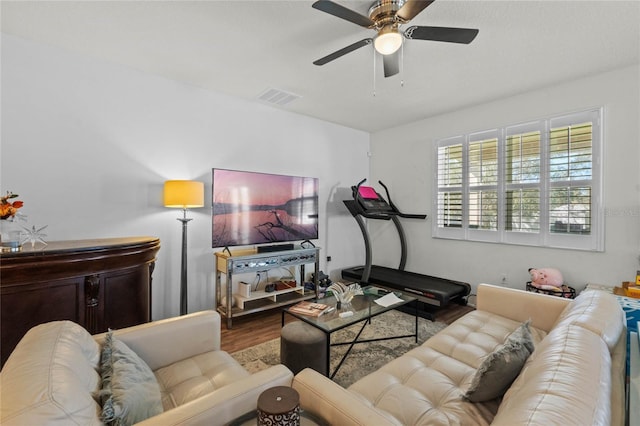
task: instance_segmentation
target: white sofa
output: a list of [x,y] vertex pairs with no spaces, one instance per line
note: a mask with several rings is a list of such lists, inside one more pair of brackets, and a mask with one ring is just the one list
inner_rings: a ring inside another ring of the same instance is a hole
[[[345,389],[311,369],[306,369],[296,375],[292,386],[300,393],[302,407],[333,425],[545,425],[623,425],[625,420],[625,388],[626,322],[618,302],[611,294],[596,290],[584,292],[574,300],[481,284],[478,289],[476,310],[464,316],[420,346],[391,362]],[[470,402],[461,396],[468,388],[479,366],[487,355],[502,345],[510,334],[529,319],[535,347],[519,374],[503,396],[483,402]]]
[[[225,352],[220,350],[220,315],[213,311],[205,311],[178,317],[144,324],[115,331],[114,336],[124,343],[146,362],[157,378],[164,412],[139,423],[153,425],[199,424],[208,425],[224,424],[256,408],[258,395],[271,386],[289,386],[293,377],[292,372],[281,364],[251,375]],[[14,350],[0,373],[0,422],[3,426],[18,425],[99,425],[101,409],[96,393],[102,383],[99,372],[100,348],[106,334],[91,336],[85,329],[69,321],[56,321],[34,327],[23,338]]]

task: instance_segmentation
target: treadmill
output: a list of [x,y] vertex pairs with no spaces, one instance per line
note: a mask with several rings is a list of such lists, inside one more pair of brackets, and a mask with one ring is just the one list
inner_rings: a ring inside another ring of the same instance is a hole
[[[388,202],[370,186],[361,186],[367,179],[363,179],[356,186],[352,186],[353,200],[344,200],[343,202],[358,224],[364,238],[366,258],[364,266],[359,266],[343,269],[341,274],[343,278],[358,281],[365,285],[371,284],[391,290],[399,290],[411,294],[426,305],[437,308],[443,307],[454,301],[465,306],[472,287],[467,283],[411,272],[405,270],[407,251],[406,236],[399,218],[414,219],[426,219],[426,214],[410,214],[402,213],[393,203],[390,197],[388,189],[380,180],[379,183],[385,190]],[[372,258],[370,238],[364,219],[392,220],[400,237],[401,251],[400,265],[397,269],[372,264]]]

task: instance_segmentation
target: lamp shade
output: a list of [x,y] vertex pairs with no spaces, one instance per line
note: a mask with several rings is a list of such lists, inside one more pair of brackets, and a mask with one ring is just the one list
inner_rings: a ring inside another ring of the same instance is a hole
[[181,208],[196,208],[204,206],[204,183],[196,181],[182,180],[170,180],[165,182],[164,187],[164,207]]

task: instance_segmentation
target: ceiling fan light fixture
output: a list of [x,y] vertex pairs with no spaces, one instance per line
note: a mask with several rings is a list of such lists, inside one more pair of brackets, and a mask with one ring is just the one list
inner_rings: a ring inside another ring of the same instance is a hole
[[403,40],[403,36],[398,32],[397,28],[393,27],[385,27],[380,30],[374,41],[374,46],[376,51],[383,55],[387,55],[395,53],[402,45]]

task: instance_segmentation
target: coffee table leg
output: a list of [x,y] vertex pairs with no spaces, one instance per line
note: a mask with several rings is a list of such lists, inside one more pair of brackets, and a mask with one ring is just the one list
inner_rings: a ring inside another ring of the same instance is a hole
[[362,326],[360,330],[357,334],[353,341],[349,342],[345,342],[345,344],[349,344],[349,347],[343,356],[338,365],[334,371],[328,378],[333,379],[342,365],[349,354],[353,347],[357,343],[363,343],[363,341],[359,341],[360,336],[369,322],[371,318],[368,319],[364,321]]
[[330,344],[331,333],[325,333],[326,335],[326,374],[329,378],[331,374],[330,369],[330,354],[331,342]]

